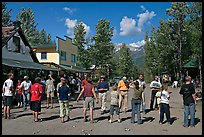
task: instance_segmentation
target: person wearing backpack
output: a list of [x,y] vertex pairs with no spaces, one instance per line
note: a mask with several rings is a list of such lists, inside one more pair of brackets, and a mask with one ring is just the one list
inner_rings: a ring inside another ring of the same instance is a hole
[[84,122],[86,122],[87,121],[86,116],[86,112],[89,107],[90,111],[90,123],[94,123],[93,119],[93,115],[94,101],[94,97],[96,100],[97,105],[98,103],[98,99],[95,92],[94,87],[91,83],[91,79],[89,77],[87,83],[88,81],[88,83],[82,87],[82,90],[77,98],[76,102],[77,101],[78,102],[80,97],[81,97],[83,93],[84,95],[84,100],[85,98],[83,105],[84,103],[83,109],[84,107]]
[[69,97],[71,93],[69,86],[67,84],[66,79],[62,77],[60,80],[61,80],[60,84],[58,84],[57,90],[57,94],[59,101],[60,108],[60,112],[61,122],[64,123],[64,117],[67,116],[67,121],[71,120],[70,119],[69,114],[70,116],[69,103]]
[[35,79],[35,85],[34,83],[31,87],[30,93],[31,91],[31,97],[30,108],[33,112],[34,121],[37,122],[38,122],[38,113],[41,112],[41,99],[43,90],[41,84],[40,85],[41,80],[42,79],[38,77],[36,78]]

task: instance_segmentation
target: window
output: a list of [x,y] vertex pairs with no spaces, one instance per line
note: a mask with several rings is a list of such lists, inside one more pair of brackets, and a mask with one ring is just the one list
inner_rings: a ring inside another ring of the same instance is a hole
[[66,60],[66,52],[65,51],[61,51],[61,60]]
[[13,42],[16,47],[15,52],[21,53],[20,52],[20,38],[16,36],[13,37]]
[[41,52],[41,59],[47,59],[47,52]]
[[71,54],[71,62],[76,63],[77,59],[75,54]]

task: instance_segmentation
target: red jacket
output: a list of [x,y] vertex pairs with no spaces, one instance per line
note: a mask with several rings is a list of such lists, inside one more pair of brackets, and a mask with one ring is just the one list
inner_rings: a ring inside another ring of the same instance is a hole
[[38,83],[33,84],[31,87],[31,91],[30,89],[31,93],[31,101],[37,101],[37,100],[41,101],[42,94],[43,90],[41,85]]

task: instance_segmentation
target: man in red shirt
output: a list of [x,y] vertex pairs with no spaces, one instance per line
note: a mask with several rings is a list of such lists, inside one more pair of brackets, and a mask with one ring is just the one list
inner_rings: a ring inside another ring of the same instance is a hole
[[84,75],[84,79],[82,81],[81,88],[85,87],[83,86],[86,85],[88,83],[87,79],[87,75]]
[[41,85],[40,82],[41,82],[41,78],[37,77],[36,79],[35,77],[35,85],[34,83],[31,87],[31,107],[30,107],[33,112],[34,120],[36,122],[38,122],[38,113],[41,112],[41,99],[43,90]]
[[94,97],[96,100],[97,105],[98,103],[98,99],[95,92],[94,87],[91,83],[92,83],[90,78],[88,78],[88,82],[87,84],[83,86],[82,90],[77,98],[77,102],[78,102],[80,97],[81,97],[82,94],[84,94],[84,99],[85,97],[84,104],[84,122],[86,122],[87,121],[86,116],[86,110],[89,109],[90,109],[90,122],[93,123],[94,123],[93,119],[93,115],[94,101]]

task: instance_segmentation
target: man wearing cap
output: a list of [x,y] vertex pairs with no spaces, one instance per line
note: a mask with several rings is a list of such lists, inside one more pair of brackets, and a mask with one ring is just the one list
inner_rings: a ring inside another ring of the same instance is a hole
[[101,114],[104,114],[106,111],[106,101],[107,91],[109,90],[109,86],[108,82],[105,81],[105,76],[101,76],[100,78],[100,82],[98,83],[98,87],[97,88],[99,93],[99,97],[101,108]]
[[[161,84],[158,80],[158,76],[155,76],[154,79],[155,80],[150,83],[150,89],[152,90],[151,93],[151,97],[150,110],[153,110],[153,107],[154,101],[156,97],[155,94],[156,96],[157,91],[159,91],[162,85]],[[157,101],[155,101],[155,110],[158,110],[157,105],[158,107]]]
[[20,84],[22,85],[18,87],[21,88],[22,88],[23,92],[23,100],[24,112],[27,108],[27,104],[31,105],[30,104],[30,89],[32,85],[31,81],[30,81],[28,76],[24,76],[24,81]]
[[49,77],[47,81],[46,79],[46,86],[45,90],[46,88],[47,100],[47,104],[46,108],[48,109],[49,107],[49,103],[51,100],[51,108],[53,108],[53,104],[54,92],[55,89],[54,84],[54,80],[50,74],[47,76]]
[[125,114],[127,110],[127,106],[128,94],[128,87],[129,89],[127,79],[126,77],[123,77],[122,80],[119,81],[118,85],[119,91],[120,89],[119,100],[119,107],[121,110],[122,104],[123,101],[123,107]]

